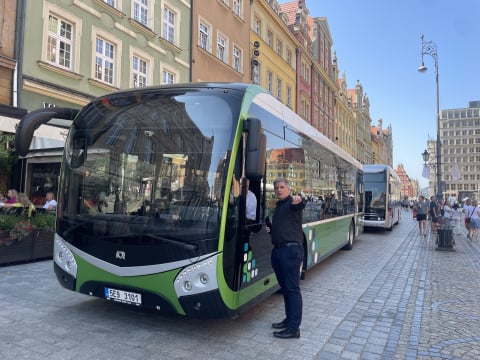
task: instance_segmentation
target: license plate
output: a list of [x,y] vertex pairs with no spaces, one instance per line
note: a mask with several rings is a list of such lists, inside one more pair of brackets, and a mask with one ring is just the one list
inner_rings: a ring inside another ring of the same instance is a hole
[[110,288],[104,288],[105,293],[105,297],[106,299],[124,303],[129,304],[133,304],[139,306],[142,304],[142,298],[141,294],[133,292],[116,289]]

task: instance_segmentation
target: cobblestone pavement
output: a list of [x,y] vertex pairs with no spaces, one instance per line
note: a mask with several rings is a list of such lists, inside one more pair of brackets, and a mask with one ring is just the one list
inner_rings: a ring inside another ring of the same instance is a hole
[[212,359],[216,360],[263,359],[480,359],[480,262],[480,243],[467,240],[464,228],[456,230],[454,252],[436,250],[435,236],[419,237],[416,223],[409,212],[404,212],[400,223],[390,232],[367,232],[358,237],[352,251],[340,251],[309,272],[301,283],[304,301],[304,315],[300,339],[274,339],[270,323],[283,319],[283,303],[281,295],[273,295],[236,319],[216,320],[202,320],[176,316],[166,316],[136,308],[124,306],[65,290],[59,286],[54,274],[52,261],[48,261],[0,267],[0,359],[180,359]]

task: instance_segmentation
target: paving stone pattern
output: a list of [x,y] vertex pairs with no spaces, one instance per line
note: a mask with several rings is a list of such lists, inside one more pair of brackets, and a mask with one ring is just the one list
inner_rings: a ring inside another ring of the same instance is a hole
[[58,284],[54,274],[52,261],[46,261],[0,267],[0,359],[147,359],[211,359],[215,360],[266,359],[480,359],[480,242],[466,240],[465,229],[455,230],[454,252],[436,250],[434,234],[426,238],[418,236],[418,228],[410,212],[404,212],[400,222],[391,232],[366,232],[358,237],[352,251],[340,251],[309,272],[301,283],[304,302],[304,313],[300,339],[280,340],[272,336],[271,323],[283,319],[283,300],[281,295],[275,294],[235,319],[215,320],[202,320],[176,316],[167,316],[67,291]]

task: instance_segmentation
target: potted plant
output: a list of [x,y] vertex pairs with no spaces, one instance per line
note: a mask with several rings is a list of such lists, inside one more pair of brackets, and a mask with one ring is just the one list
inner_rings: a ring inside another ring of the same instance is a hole
[[55,229],[56,217],[55,213],[51,213],[49,212],[47,213],[41,213],[37,214],[32,217],[32,225],[34,230],[39,231],[47,231],[54,232]]
[[18,221],[18,219],[14,216],[7,214],[0,214],[0,246],[7,246],[12,245],[13,241],[10,236],[10,233],[13,228]]
[[34,240],[34,234],[32,222],[27,216],[17,216],[15,213],[7,213],[0,214],[0,264],[17,262],[20,261],[27,261],[32,259],[32,255]]

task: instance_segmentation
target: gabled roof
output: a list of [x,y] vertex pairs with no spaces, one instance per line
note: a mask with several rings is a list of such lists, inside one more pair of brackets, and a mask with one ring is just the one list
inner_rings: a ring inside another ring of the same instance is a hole
[[292,25],[295,24],[296,14],[296,13],[298,9],[298,1],[290,1],[292,2],[288,2],[281,4],[280,3],[281,12],[285,13],[287,15],[288,19],[288,25]]

